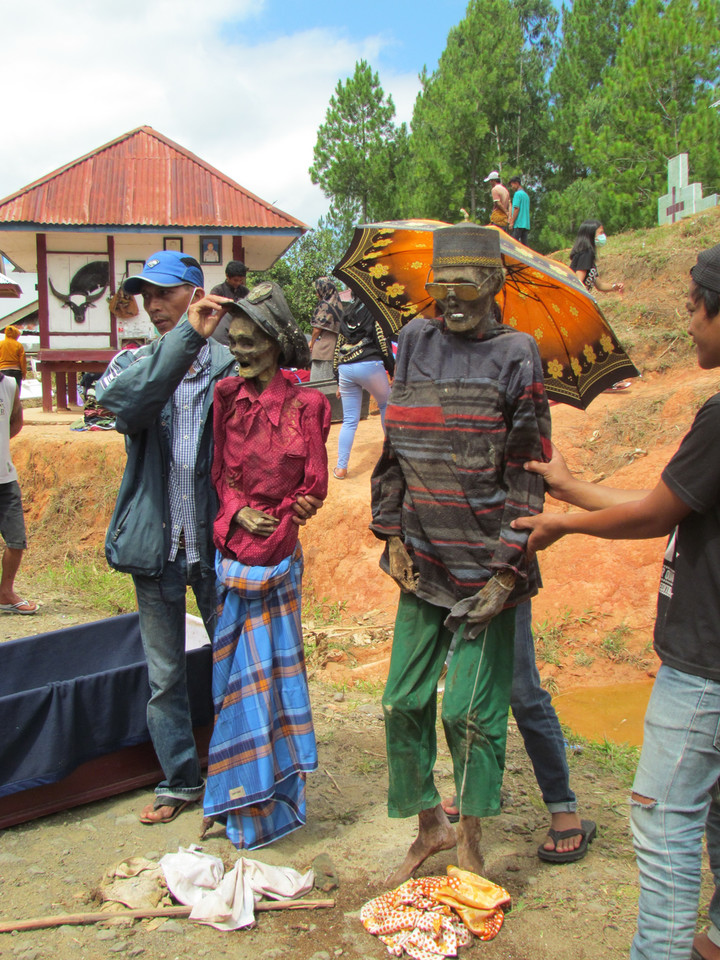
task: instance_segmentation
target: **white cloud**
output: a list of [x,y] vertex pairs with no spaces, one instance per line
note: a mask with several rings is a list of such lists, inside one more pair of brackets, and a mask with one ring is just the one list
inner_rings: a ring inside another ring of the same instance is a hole
[[[316,134],[338,79],[350,75],[358,58],[375,61],[388,40],[378,35],[355,41],[330,30],[315,29],[255,42],[254,20],[263,6],[256,0],[127,0],[120,4],[64,0],[62,4],[30,0],[12,13],[12,43],[5,46],[0,66],[2,89],[18,91],[14,104],[6,103],[6,113],[13,115],[4,135],[5,149],[0,152],[0,198],[133,128],[147,123],[194,152],[266,200],[311,224],[327,209],[327,202],[308,177]],[[380,76],[386,91],[393,93],[400,120],[409,119],[419,84],[415,75]]]

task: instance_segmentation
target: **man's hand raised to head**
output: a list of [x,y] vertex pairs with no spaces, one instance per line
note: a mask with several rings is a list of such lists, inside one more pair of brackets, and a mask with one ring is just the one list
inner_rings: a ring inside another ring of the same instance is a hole
[[225,305],[233,303],[231,299],[211,294],[207,294],[200,299],[192,301],[188,309],[188,321],[203,338],[208,339],[212,336],[221,318],[225,312]]

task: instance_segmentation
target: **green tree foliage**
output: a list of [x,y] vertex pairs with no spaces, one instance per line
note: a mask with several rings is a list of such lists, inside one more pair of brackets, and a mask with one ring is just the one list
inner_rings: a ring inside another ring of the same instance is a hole
[[545,175],[535,223],[534,239],[541,250],[555,250],[571,242],[583,220],[600,214],[602,188],[590,174],[587,157],[581,156],[577,148],[578,129],[586,119],[591,129],[601,126],[604,106],[600,93],[605,72],[615,61],[622,24],[631,0],[574,0],[569,7],[563,7],[561,36],[558,53],[549,80],[551,122],[548,141],[549,168]]
[[587,170],[574,147],[577,129],[585,115],[592,112],[597,90],[601,86],[605,70],[614,63],[622,23],[630,0],[574,0],[569,7],[563,7],[561,44],[550,78],[551,109],[552,123],[550,139],[551,156],[555,172],[552,185],[555,190],[562,189],[581,176],[587,175]]
[[691,179],[702,181],[705,193],[720,192],[720,110],[710,105],[720,98],[720,0],[565,0],[560,39],[556,35],[558,15],[552,0],[469,0],[464,18],[451,30],[435,72],[423,71],[410,131],[392,126],[394,112],[367,63],[358,63],[354,77],[337,87],[318,137],[312,175],[333,201],[329,222],[339,227],[346,241],[355,222],[413,216],[458,221],[464,208],[477,222],[487,222],[491,208],[490,191],[483,178],[497,168],[506,180],[518,173],[531,197],[531,243],[542,251],[553,250],[571,243],[582,220],[597,216],[611,232],[655,223],[658,197],[665,192],[668,158],[689,151]]
[[506,0],[470,0],[464,19],[450,31],[445,49],[434,74],[421,76],[422,89],[414,108],[411,139],[412,211],[414,215],[457,221],[464,207],[473,220],[483,217],[489,208],[484,178],[493,167],[500,169],[507,162],[515,132],[512,118],[518,114],[521,87],[516,66],[523,39],[518,18]]
[[547,120],[545,79],[553,51],[553,35],[558,17],[550,0],[470,0],[463,20],[451,32],[435,73],[421,75],[422,90],[416,102],[411,127],[409,172],[411,183],[408,210],[414,215],[459,220],[461,207],[467,210],[471,219],[486,220],[491,209],[490,192],[483,179],[492,168],[504,173],[520,173],[537,182],[544,163],[542,147],[547,135]]
[[656,219],[657,198],[665,191],[668,158],[688,150],[694,179],[702,180],[708,190],[720,187],[718,144],[720,137],[720,116],[709,107],[720,84],[720,23],[717,0],[637,0],[628,13],[615,63],[605,73],[595,118],[587,111],[577,132],[577,154],[586,161],[599,193],[599,210],[607,228],[617,230],[651,225]]
[[321,219],[317,228],[303,235],[277,263],[267,271],[251,274],[250,281],[251,287],[264,280],[274,281],[281,286],[294,317],[303,330],[310,331],[309,321],[317,303],[314,281],[321,276],[329,276],[346,249],[346,245],[336,230]]
[[377,74],[365,60],[356,63],[353,76],[344,83],[339,81],[331,98],[324,123],[319,129],[314,150],[314,162],[309,171],[312,182],[319,185],[332,204],[329,220],[346,235],[353,223],[391,218],[395,213],[394,185],[396,169],[402,162],[407,140],[407,130],[394,125],[395,108],[391,96],[385,96]]
[[519,71],[523,100],[516,119],[516,150],[514,160],[515,173],[539,173],[544,162],[540,151],[546,146],[549,130],[547,108],[548,95],[547,78],[555,58],[557,46],[555,36],[558,24],[558,13],[550,0],[512,0],[522,30],[523,45],[519,55]]

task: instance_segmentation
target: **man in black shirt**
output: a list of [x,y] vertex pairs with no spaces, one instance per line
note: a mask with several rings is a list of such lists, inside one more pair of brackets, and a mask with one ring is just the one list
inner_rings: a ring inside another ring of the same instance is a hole
[[[531,461],[525,468],[543,475],[551,495],[592,512],[542,515],[513,521],[514,529],[533,529],[528,545],[529,556],[568,533],[584,533],[608,539],[637,539],[669,535],[660,583],[654,645],[661,662],[646,714],[642,752],[631,795],[631,821],[640,877],[638,928],[629,954],[632,960],[720,960],[720,622],[720,403],[720,394],[715,394],[699,410],[689,431],[652,491],[615,490],[573,478],[558,455],[548,464]],[[692,271],[686,303],[690,333],[701,369],[720,369],[720,244],[700,254]],[[716,887],[709,908],[710,930],[693,938],[700,890],[703,831]]]
[[[227,265],[225,271],[225,281],[211,288],[210,294],[228,298],[236,302],[246,296],[249,291],[246,285],[247,268],[242,261],[232,260]],[[232,315],[226,312],[222,317],[212,337],[217,341],[226,346],[228,345],[228,328]]]

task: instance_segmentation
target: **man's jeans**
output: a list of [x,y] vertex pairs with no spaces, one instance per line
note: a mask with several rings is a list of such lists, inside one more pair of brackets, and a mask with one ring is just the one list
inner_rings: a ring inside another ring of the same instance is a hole
[[156,795],[193,801],[202,795],[204,785],[192,730],[186,680],[185,637],[186,586],[191,585],[210,639],[214,636],[216,616],[216,573],[210,568],[201,571],[201,563],[187,564],[184,550],[180,550],[175,561],[169,562],[161,578],[134,576],[143,645],[147,663],[151,694],[147,709],[147,722],[153,744],[165,777],[156,789]]
[[513,681],[511,695],[511,708],[521,734],[545,803],[550,813],[563,812],[574,812],[577,808],[576,798],[569,784],[569,770],[566,757],[564,737],[549,692],[542,687],[536,664],[534,641],[531,626],[532,606],[529,600],[516,607],[516,616]]
[[716,886],[709,913],[714,925],[720,928],[720,897],[716,889],[720,879],[720,808],[715,791],[720,773],[720,682],[700,678],[663,665],[658,672],[645,717],[643,748],[632,792],[653,801],[647,805],[631,801],[631,822],[640,877],[639,924],[631,949],[631,960],[689,960],[695,929],[701,878],[702,839],[707,819],[707,847]]

